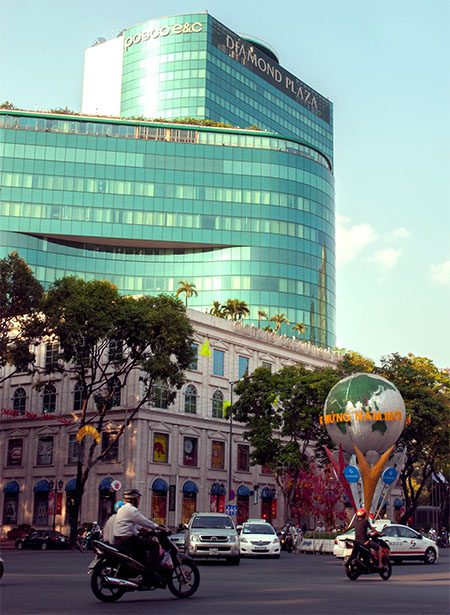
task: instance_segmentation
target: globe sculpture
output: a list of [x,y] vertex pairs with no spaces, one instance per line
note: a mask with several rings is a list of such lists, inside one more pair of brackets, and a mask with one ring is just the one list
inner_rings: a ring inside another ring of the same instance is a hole
[[[383,377],[377,375],[358,373],[343,379],[332,388],[327,396],[321,421],[331,439],[343,450],[356,455],[362,476],[364,496],[364,508],[370,510],[375,489],[385,463],[391,454],[393,447],[403,430],[406,418],[405,404],[396,386]],[[375,464],[371,466],[366,458],[368,451],[374,451],[380,455]]]
[[323,420],[328,434],[335,444],[341,445],[344,450],[354,454],[354,445],[365,454],[369,451],[384,452],[396,442],[403,430],[406,418],[405,406],[401,395],[396,387],[386,379],[380,376],[370,374],[358,373],[343,379],[334,386],[329,393],[325,402]]

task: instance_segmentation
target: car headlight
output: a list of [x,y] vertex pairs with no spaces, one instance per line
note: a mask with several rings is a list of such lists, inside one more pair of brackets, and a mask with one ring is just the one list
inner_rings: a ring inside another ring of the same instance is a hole
[[248,541],[245,537],[241,537],[243,538],[240,538],[240,542],[247,543]]
[[196,543],[200,542],[200,536],[196,535],[194,535],[190,537],[190,542],[192,543]]
[[278,537],[277,537],[273,539],[273,544],[279,544],[280,542]]
[[231,536],[228,539],[228,540],[230,543],[234,543],[237,542],[237,537]]

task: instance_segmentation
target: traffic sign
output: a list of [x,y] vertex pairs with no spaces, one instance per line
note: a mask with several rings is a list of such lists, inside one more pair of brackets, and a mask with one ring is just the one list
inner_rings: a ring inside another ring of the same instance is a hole
[[385,484],[388,485],[392,484],[397,479],[398,473],[395,467],[388,467],[383,471],[382,475],[382,479]]
[[119,491],[121,488],[121,482],[118,480],[114,480],[111,484],[111,488],[115,491]]
[[233,516],[237,514],[237,505],[235,505],[229,504],[231,505],[226,505],[225,509],[227,514],[228,514],[231,516]]
[[358,482],[361,476],[359,469],[355,466],[349,465],[344,468],[343,472],[344,476],[349,483],[354,483]]

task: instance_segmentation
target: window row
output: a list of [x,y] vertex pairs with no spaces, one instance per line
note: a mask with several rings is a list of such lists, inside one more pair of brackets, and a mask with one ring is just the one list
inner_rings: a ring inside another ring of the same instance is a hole
[[[39,436],[37,440],[36,466],[49,466],[55,464],[55,455],[61,451],[55,449],[55,436],[51,435]],[[148,461],[156,463],[170,463],[170,434],[155,431],[153,438],[152,448]],[[102,432],[101,449],[103,455],[102,462],[115,462],[119,460],[119,442],[116,431]],[[182,465],[195,467],[199,467],[199,438],[186,436],[183,438]],[[24,439],[16,437],[8,440],[6,467],[21,467],[23,463]],[[225,441],[212,439],[209,452],[209,465],[210,469],[224,470],[226,466],[225,459]],[[237,444],[235,466],[237,471],[250,471],[250,447],[246,444]],[[68,441],[67,455],[66,464],[76,464],[82,453],[82,449],[75,435],[70,435]],[[271,473],[267,468],[262,468],[263,473]]]
[[5,201],[2,205],[2,215],[19,217],[73,221],[91,221],[95,223],[138,225],[186,229],[228,232],[250,232],[286,236],[318,242],[318,229],[306,225],[273,220],[244,217],[218,216],[210,215],[136,211],[117,209],[52,205],[46,205],[12,202]]
[[[261,136],[257,132],[255,135],[237,134],[219,131],[204,132],[199,130],[185,129],[176,127],[140,126],[125,124],[105,124],[92,122],[0,115],[0,127],[33,130],[49,131],[59,133],[131,138],[138,139],[147,139],[177,142],[185,140],[179,137],[183,131],[193,133],[190,142],[198,144],[227,146],[260,149],[269,149],[288,152],[314,159],[325,167],[330,168],[330,164],[327,158],[321,154],[313,147],[287,140]],[[318,146],[322,145],[317,141]]]

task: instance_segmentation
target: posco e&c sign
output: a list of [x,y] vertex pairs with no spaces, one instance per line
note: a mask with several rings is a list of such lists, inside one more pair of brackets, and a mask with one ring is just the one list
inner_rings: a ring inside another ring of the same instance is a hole
[[153,39],[161,38],[173,34],[177,35],[195,33],[201,32],[203,28],[203,24],[199,22],[195,22],[192,24],[187,23],[181,24],[175,24],[171,26],[162,26],[149,31],[145,31],[125,38],[124,44],[125,50],[128,50],[131,46]]

